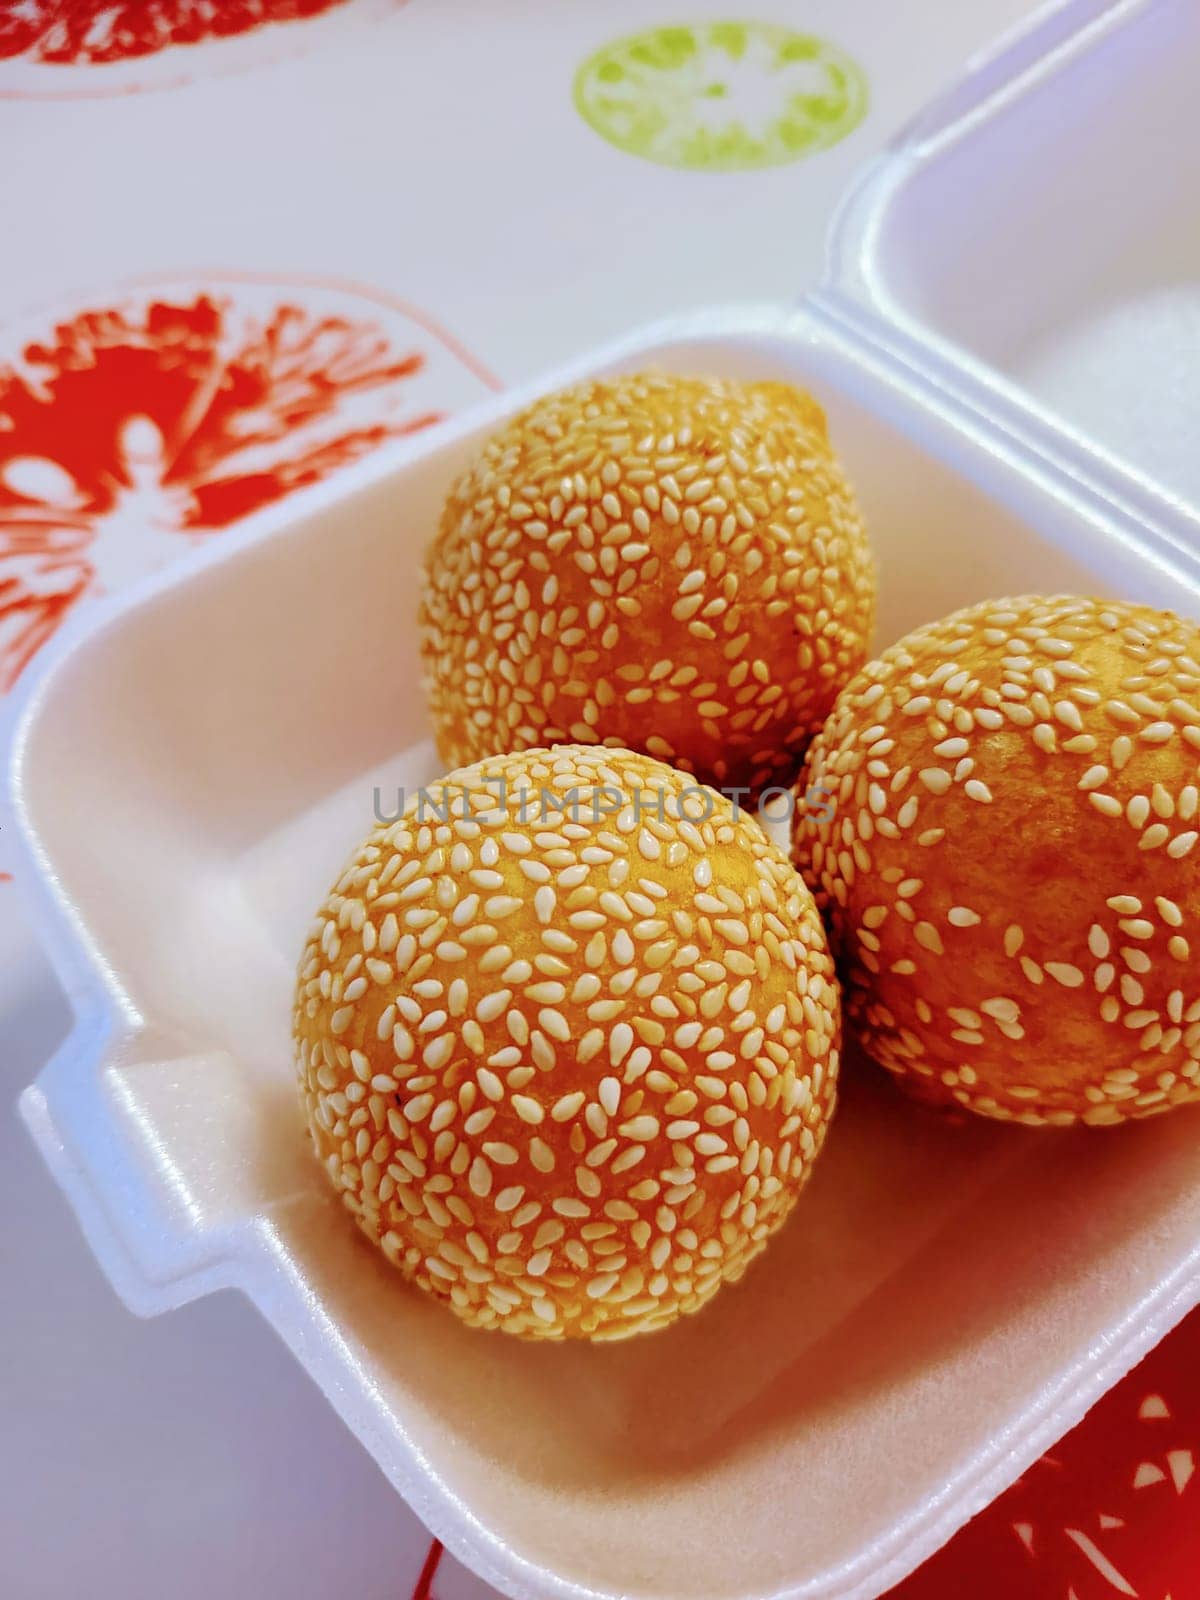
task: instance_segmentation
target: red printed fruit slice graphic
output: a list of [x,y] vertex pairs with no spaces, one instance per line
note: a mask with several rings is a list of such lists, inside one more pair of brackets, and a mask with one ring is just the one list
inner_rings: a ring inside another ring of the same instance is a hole
[[55,0],[18,0],[15,4],[6,7],[0,13],[0,59],[5,59],[34,50],[40,37],[48,30],[59,7]]
[[1196,1594],[1196,1576],[1200,1571],[1200,1345],[1200,1312],[1195,1312],[1042,1459],[893,1594],[892,1600],[1011,1600],[1114,1600],[1121,1595],[1146,1600],[1183,1600]]
[[0,9],[0,96],[88,96],[179,84],[200,73],[237,69],[322,44],[334,28],[394,12],[405,0],[19,0]]
[[0,696],[10,689],[33,655],[81,603],[152,570],[246,515],[324,477],[388,439],[422,429],[495,384],[460,348],[419,314],[389,300],[338,287],[226,280],[152,285],[129,289],[57,318],[44,316],[6,334],[0,354]]

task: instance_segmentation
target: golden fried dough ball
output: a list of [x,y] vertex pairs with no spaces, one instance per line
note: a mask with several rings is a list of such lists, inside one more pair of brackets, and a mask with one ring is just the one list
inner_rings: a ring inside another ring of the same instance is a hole
[[301,962],[294,1026],[304,1105],[317,1155],[363,1230],[405,1274],[472,1324],[540,1338],[618,1338],[660,1327],[704,1304],[723,1283],[737,1278],[787,1216],[820,1148],[835,1100],[840,1002],[821,922],[803,882],[753,818],[669,767],[627,751],[568,746],[496,759],[457,771],[410,799],[400,820],[375,828],[320,909]]
[[847,1008],[871,1056],[920,1096],[1019,1123],[1113,1124],[1200,1099],[1200,627],[1148,607],[1092,599],[1027,597],[986,602],[915,632],[871,664],[847,687],[811,753],[805,781],[832,792],[830,821],[797,816],[796,851],[827,915],[847,988]]
[[539,401],[492,438],[453,489],[426,564],[421,614],[422,661],[440,754],[449,764],[567,740],[641,749],[727,790],[789,781],[840,689],[866,659],[875,611],[874,568],[854,496],[829,445],[823,413],[810,396],[788,385],[642,374],[580,384]]

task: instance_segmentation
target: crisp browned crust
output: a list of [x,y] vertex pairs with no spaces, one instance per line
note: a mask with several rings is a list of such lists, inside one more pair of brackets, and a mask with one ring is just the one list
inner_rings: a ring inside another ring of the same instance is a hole
[[[841,1012],[821,919],[804,884],[754,819],[667,766],[633,753],[568,746],[495,759],[452,774],[367,838],[321,908],[302,958],[295,1012],[298,1069],[315,1151],[362,1228],[408,1276],[471,1323],[536,1337],[619,1337],[659,1327],[701,1306],[723,1282],[736,1278],[788,1214],[821,1145],[834,1102]],[[549,788],[568,808],[544,813],[539,794]]]
[[805,779],[834,792],[832,820],[798,814],[796,852],[826,912],[847,987],[847,1008],[870,1054],[913,1091],[994,1117],[1030,1123],[1118,1123],[1200,1097],[1200,628],[1163,611],[1099,600],[1026,598],[986,602],[912,634],[849,684],[811,753]]
[[566,740],[642,749],[723,788],[789,780],[842,685],[866,660],[874,619],[874,568],[854,497],[828,444],[823,413],[811,398],[788,385],[642,375],[584,384],[542,400],[492,438],[450,494],[426,570],[420,618],[424,672],[440,753],[448,764]]

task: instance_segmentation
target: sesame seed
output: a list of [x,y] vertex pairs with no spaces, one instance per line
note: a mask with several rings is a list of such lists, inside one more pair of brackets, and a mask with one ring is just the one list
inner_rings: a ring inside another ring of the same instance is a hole
[[1125,895],[1113,896],[1106,902],[1108,907],[1123,917],[1138,915],[1143,909],[1141,900],[1133,896]]
[[491,1101],[498,1102],[504,1098],[504,1086],[498,1075],[488,1067],[481,1067],[477,1069],[476,1076],[480,1089]]
[[1137,829],[1144,827],[1149,818],[1151,809],[1149,797],[1145,795],[1135,795],[1129,800],[1126,807],[1126,816],[1131,826]]
[[1103,815],[1114,818],[1120,818],[1124,813],[1123,808],[1119,800],[1109,794],[1096,791],[1093,791],[1087,796],[1093,807]]
[[1183,913],[1175,902],[1159,896],[1156,900],[1156,907],[1163,922],[1174,929],[1183,926]]
[[981,1003],[981,1011],[1000,1022],[1013,1024],[1019,1020],[1020,1012],[1018,1005],[1012,1000],[1006,997],[993,997]]
[[530,1154],[530,1160],[537,1170],[545,1173],[555,1170],[556,1160],[553,1150],[539,1137],[535,1137],[530,1140],[529,1150]]
[[1082,972],[1076,967],[1068,963],[1046,962],[1045,971],[1061,985],[1068,988],[1077,988],[1082,986],[1085,980]]
[[484,1154],[492,1161],[502,1165],[515,1165],[519,1158],[517,1150],[510,1144],[504,1141],[486,1141],[483,1146]]
[[653,1139],[658,1136],[659,1126],[658,1119],[648,1114],[635,1117],[619,1126],[619,1132],[628,1139],[639,1142]]

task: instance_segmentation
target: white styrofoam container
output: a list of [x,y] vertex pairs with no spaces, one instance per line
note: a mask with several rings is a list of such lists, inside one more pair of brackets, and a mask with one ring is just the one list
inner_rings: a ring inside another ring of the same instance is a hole
[[1194,99],[1200,75],[1200,8],[1191,0],[1069,0],[917,118],[900,145],[869,166],[843,207],[833,233],[827,307],[873,334],[1036,453],[1051,456],[1085,488],[1194,546],[1200,544],[1200,225],[1192,198],[1200,184],[1200,141],[1194,137]]
[[[293,1081],[289,1035],[292,970],[312,908],[371,817],[373,786],[417,781],[434,771],[416,680],[413,602],[417,564],[449,481],[476,442],[534,395],[535,387],[506,395],[426,437],[389,447],[250,522],[113,607],[99,625],[52,648],[27,692],[14,750],[11,798],[45,936],[76,1010],[73,1035],[22,1100],[24,1116],[118,1291],[134,1310],[152,1314],[224,1286],[250,1295],[420,1516],[466,1563],[514,1597],[867,1598],[894,1584],[1018,1474],[1200,1298],[1200,1141],[1189,1113],[1103,1135],[952,1124],[901,1100],[879,1074],[849,1071],[835,1132],[794,1220],[745,1279],[700,1316],[652,1338],[614,1347],[542,1348],[468,1330],[402,1282],[357,1234],[306,1148]],[[1013,426],[1008,396],[972,357],[950,356],[944,339],[882,315],[846,274],[800,310],[721,310],[652,329],[546,377],[536,392],[593,371],[641,367],[790,379],[815,391],[864,504],[882,566],[882,640],[975,598],[1023,590],[1111,592],[1200,615],[1200,557],[1164,495],[1153,520],[1133,515],[1112,461],[1084,481],[1038,414]],[[1056,7],[987,63],[889,158],[848,209],[834,254],[844,264],[866,207],[904,204],[895,175],[936,159],[923,149],[1007,116],[1052,47],[1075,61],[1115,20],[1095,2]],[[888,283],[882,234],[853,256],[875,285]]]

